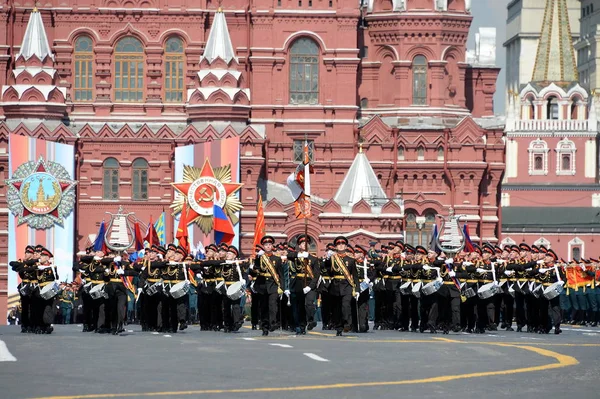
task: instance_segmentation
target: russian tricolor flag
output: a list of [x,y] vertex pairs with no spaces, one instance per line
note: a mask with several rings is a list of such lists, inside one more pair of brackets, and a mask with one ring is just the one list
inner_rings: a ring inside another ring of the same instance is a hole
[[222,208],[215,204],[214,203],[213,210],[214,237],[217,245],[224,243],[231,245],[235,236],[233,225],[230,220],[225,213]]

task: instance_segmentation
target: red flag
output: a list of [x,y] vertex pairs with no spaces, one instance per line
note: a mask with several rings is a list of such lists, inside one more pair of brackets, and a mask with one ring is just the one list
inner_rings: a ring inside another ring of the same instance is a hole
[[147,233],[144,239],[144,241],[148,242],[150,246],[155,245],[160,245],[156,231],[154,227],[154,224],[151,215],[151,217]]
[[311,185],[310,172],[311,174],[310,158],[308,142],[305,141],[303,152],[303,161],[287,179],[287,184],[294,199],[295,213],[296,218],[307,218],[311,217]]
[[187,252],[189,252],[188,234],[187,221],[187,203],[184,201],[182,209],[180,215],[180,219],[177,231],[176,236],[179,242],[179,245],[186,249]]
[[142,236],[140,227],[138,222],[135,222],[134,228],[135,240],[135,247],[136,251],[139,251],[143,249],[143,243],[144,239]]
[[259,198],[257,206],[257,215],[255,225],[253,247],[252,251],[255,251],[257,245],[259,245],[262,239],[266,234],[266,230],[264,214],[264,210],[262,196],[259,192]]

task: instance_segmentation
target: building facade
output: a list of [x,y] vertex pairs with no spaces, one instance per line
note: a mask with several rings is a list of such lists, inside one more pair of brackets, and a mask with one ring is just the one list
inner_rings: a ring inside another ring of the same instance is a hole
[[577,53],[577,62],[580,81],[583,87],[587,88],[589,93],[595,92],[600,89],[600,75],[597,70],[598,65],[600,65],[600,32],[598,28],[600,24],[600,2],[593,0],[579,0],[580,10],[580,35],[579,39],[575,44],[575,49]]
[[[532,74],[533,79],[518,92],[511,95],[507,112],[506,131],[506,169],[502,191],[502,223],[503,243],[530,243],[543,244],[556,250],[557,254],[567,260],[599,256],[594,242],[600,229],[600,189],[598,169],[598,127],[596,98],[579,84],[575,54],[569,30],[569,21],[565,7],[565,0],[547,0],[544,12],[544,20]],[[556,29],[563,34],[556,34]]]
[[[279,240],[291,241],[304,230],[304,222],[295,218],[292,198],[284,184],[302,158],[302,144],[308,139],[315,173],[312,179],[313,213],[308,230],[320,249],[337,234],[346,234],[355,243],[384,242],[404,237],[413,244],[428,244],[435,214],[447,214],[450,207],[467,218],[474,240],[499,241],[499,189],[504,168],[503,120],[493,116],[493,97],[498,69],[488,61],[465,62],[467,36],[472,18],[469,0],[372,0],[361,5],[349,0],[283,2],[231,0],[219,7],[214,1],[163,0],[123,1],[115,0],[82,0],[51,3],[32,12],[33,4],[3,5],[0,34],[0,82],[3,88],[0,106],[0,186],[8,176],[7,145],[9,133],[74,144],[77,187],[76,223],[78,250],[85,246],[107,210],[113,212],[121,205],[144,221],[158,215],[173,202],[174,150],[179,146],[238,136],[240,140],[241,168],[241,248],[248,253],[252,244],[258,194],[264,198],[267,230]],[[0,214],[0,298],[6,293],[8,211]],[[173,239],[173,219],[167,218],[167,239]],[[0,200],[4,202],[6,189],[0,188]]]

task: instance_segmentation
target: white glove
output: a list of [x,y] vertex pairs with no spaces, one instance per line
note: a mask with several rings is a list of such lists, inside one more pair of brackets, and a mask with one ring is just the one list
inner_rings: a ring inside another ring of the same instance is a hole
[[584,264],[580,264],[581,269],[584,271],[586,271],[586,266]]
[[265,254],[264,250],[259,250],[257,254],[257,256],[261,256]]
[[360,293],[358,292],[356,293],[355,294],[355,298],[358,302],[359,296],[360,298]]
[[302,259],[307,258],[308,258],[308,252],[300,252],[297,257]]
[[514,273],[515,272],[511,270],[508,270],[504,271],[504,274],[507,276],[512,276]]
[[113,260],[113,261],[119,263],[117,262],[121,262],[122,259],[121,256],[115,256]]
[[102,259],[102,258],[96,255],[96,256],[93,257],[93,261],[94,260],[98,261]]
[[423,265],[422,269],[423,267],[423,271],[424,270],[428,271],[432,269],[432,267],[428,265]]
[[333,257],[334,252],[332,250],[328,250],[326,254],[327,259],[331,258],[332,255]]
[[250,270],[253,270],[254,269],[254,265],[252,262],[249,267]]
[[201,273],[197,273],[196,276],[196,278],[201,279],[203,278]]
[[537,263],[539,265],[541,265],[545,263],[544,260],[538,260]]
[[226,260],[225,263],[228,264],[232,264],[236,263],[235,260]]
[[57,304],[56,308],[59,309],[59,306]]
[[538,271],[540,273],[545,273],[550,269],[544,268],[539,268]]
[[283,255],[282,257],[281,255],[281,259],[284,261],[287,261],[287,255]]
[[81,280],[81,284],[84,285],[86,284],[86,281],[83,277]]
[[502,259],[498,259],[497,258],[496,263],[501,264],[507,263],[506,262],[506,260]]
[[290,296],[290,291],[289,290],[285,290],[284,293],[286,296]]
[[367,284],[370,284],[370,279],[369,278],[365,278],[363,281]]
[[386,270],[386,272],[391,273],[392,273],[393,267],[388,267]]
[[443,262],[447,265],[453,264],[453,258],[450,258],[444,261],[446,262]]
[[477,273],[487,273],[488,271],[486,269],[478,268],[476,269]]
[[402,259],[405,259],[406,257],[406,253],[404,252],[403,251],[400,255]]
[[309,293],[311,290],[311,288],[307,286],[308,287],[304,287],[303,290],[303,292],[305,295]]
[[441,282],[443,281],[441,277],[437,277],[436,280],[436,281]]
[[473,264],[474,263],[467,261],[465,261],[461,264],[464,266],[472,266]]
[[144,271],[146,267],[144,265],[141,269],[141,271]]
[[124,275],[124,271],[121,269],[117,269],[117,274],[120,275]]
[[457,274],[453,271],[451,271],[448,273],[451,278],[454,278],[456,275]]

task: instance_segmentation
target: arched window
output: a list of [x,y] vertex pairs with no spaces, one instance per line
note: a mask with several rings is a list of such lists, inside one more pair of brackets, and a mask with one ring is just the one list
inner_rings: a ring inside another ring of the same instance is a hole
[[166,41],[165,50],[165,72],[164,76],[165,98],[165,102],[183,102],[184,86],[184,60],[183,41],[177,37],[171,37]]
[[420,245],[425,246],[423,247],[429,248],[429,245],[431,242],[433,226],[435,222],[436,213],[432,211],[427,211],[425,214],[425,219],[422,229],[421,227],[420,241]]
[[443,161],[444,159],[444,148],[440,146],[441,147],[438,147],[437,157],[438,161]]
[[547,119],[550,120],[555,120],[559,119],[559,108],[558,99],[555,97],[549,97],[547,101]]
[[300,38],[294,42],[290,50],[290,104],[318,104],[319,100],[319,48],[315,42],[308,38]]
[[146,160],[142,158],[138,158],[133,162],[132,185],[132,199],[134,200],[143,201],[148,200],[148,164]]
[[575,175],[576,172],[575,157],[576,150],[575,143],[567,138],[565,138],[558,142],[556,150],[557,156],[557,161],[556,171],[557,175]]
[[416,220],[417,216],[415,211],[408,211],[407,209],[405,219],[405,243],[415,246],[418,245],[420,235],[418,227]]
[[362,98],[360,102],[360,106],[363,110],[364,109],[369,107],[369,102],[368,98]]
[[88,36],[81,36],[75,41],[74,52],[74,101],[91,101],[93,98],[93,42]]
[[139,102],[143,101],[144,85],[144,53],[142,43],[137,39],[133,37],[126,37],[118,41],[115,48],[115,101],[120,102]]
[[427,59],[423,56],[419,55],[414,58],[412,67],[413,71],[413,105],[427,105]]
[[420,145],[417,149],[417,160],[419,161],[423,161],[425,158],[425,151],[423,147],[421,146]]
[[118,161],[114,158],[107,158],[103,164],[103,199],[108,200],[119,200],[119,165]]
[[549,150],[546,142],[538,138],[538,139],[531,142],[528,149],[529,153],[529,175],[548,175],[548,152]]
[[405,158],[405,150],[403,146],[399,146],[398,149],[398,160],[404,160]]

